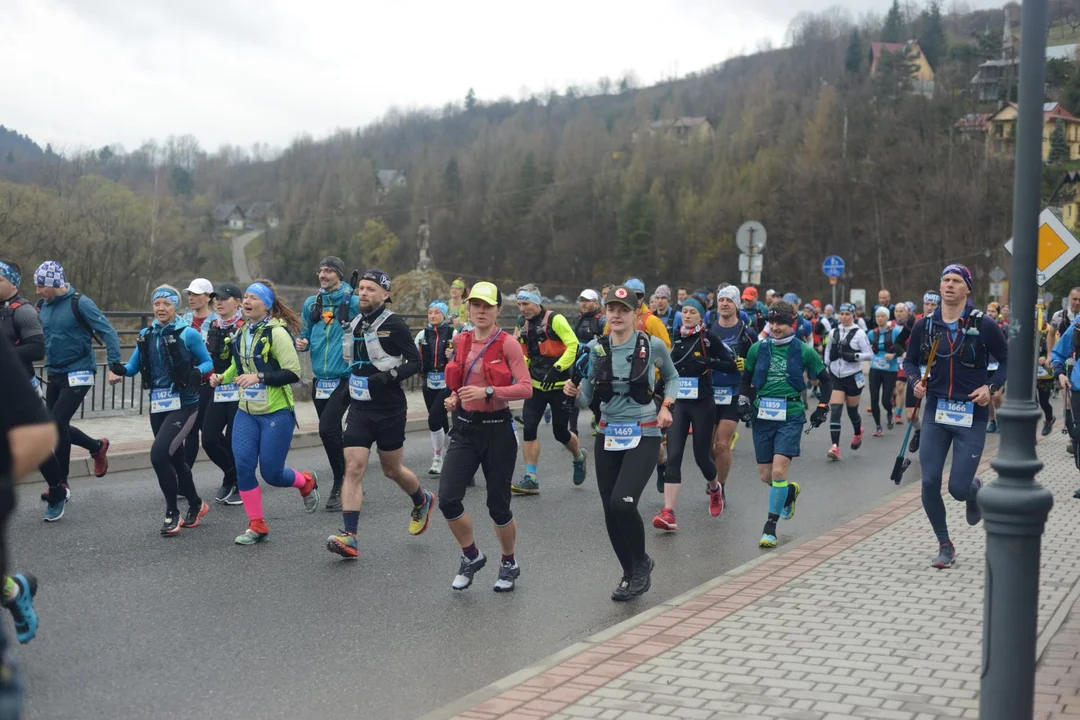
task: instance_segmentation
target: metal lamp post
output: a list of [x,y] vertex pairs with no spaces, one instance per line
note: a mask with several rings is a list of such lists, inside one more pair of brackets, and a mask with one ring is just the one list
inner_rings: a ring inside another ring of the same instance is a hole
[[997,416],[1001,426],[1000,452],[992,464],[999,478],[980,492],[977,501],[983,512],[986,534],[986,564],[983,655],[980,703],[980,719],[1010,720],[1032,717],[1033,709],[1041,537],[1053,500],[1051,492],[1035,482],[1035,476],[1043,467],[1035,452],[1035,434],[1040,413],[1034,394],[1034,319],[1042,157],[1042,140],[1047,14],[1047,0],[1025,0],[1022,6],[1022,27],[1013,210],[1012,307],[1016,309],[1011,318],[1006,399]]

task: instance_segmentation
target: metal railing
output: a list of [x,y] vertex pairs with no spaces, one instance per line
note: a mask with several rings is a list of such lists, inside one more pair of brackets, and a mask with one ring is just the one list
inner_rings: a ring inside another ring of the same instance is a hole
[[[94,383],[84,398],[78,413],[79,419],[85,419],[87,414],[98,415],[105,413],[135,413],[142,415],[149,402],[149,391],[142,389],[141,376],[124,377],[121,383],[111,387],[107,382],[108,366],[105,349],[95,344],[96,374]],[[134,348],[138,334],[154,320],[151,312],[105,311],[105,315],[115,327],[121,343],[122,358],[125,362]],[[427,324],[426,314],[398,314],[407,322],[413,335]],[[425,384],[421,373],[402,381],[402,388],[408,392],[421,390]],[[47,376],[43,364],[35,364],[34,369],[43,387],[47,389]],[[514,315],[504,314],[499,318],[502,328],[512,330],[514,323]],[[306,372],[301,379],[304,384],[311,384],[310,372]]]

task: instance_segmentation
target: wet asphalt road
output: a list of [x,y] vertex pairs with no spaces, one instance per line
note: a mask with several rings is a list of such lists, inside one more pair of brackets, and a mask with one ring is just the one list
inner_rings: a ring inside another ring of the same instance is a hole
[[[73,480],[74,499],[61,523],[43,524],[37,487],[24,486],[8,533],[14,567],[35,572],[42,583],[36,604],[43,624],[35,641],[16,650],[27,683],[26,718],[323,718],[357,716],[370,720],[417,717],[763,554],[757,545],[765,515],[766,492],[757,478],[749,431],[743,428],[728,489],[728,508],[720,519],[710,518],[699,472],[687,458],[677,535],[664,535],[650,525],[663,500],[651,484],[641,504],[648,528],[648,548],[657,563],[651,592],[633,603],[617,605],[608,598],[621,573],[603,530],[602,512],[592,476],[580,489],[572,486],[570,460],[542,424],[541,495],[513,500],[520,529],[518,557],[524,571],[514,594],[492,593],[498,549],[480,488],[465,500],[476,522],[478,546],[492,559],[468,592],[450,589],[459,553],[442,517],[435,516],[426,534],[412,538],[406,531],[410,503],[395,485],[369,467],[360,529],[361,559],[346,563],[325,550],[325,538],[340,527],[340,516],[323,511],[307,516],[296,491],[264,487],[264,505],[272,539],[256,547],[238,547],[232,541],[247,526],[243,508],[215,505],[201,526],[167,539],[158,536],[163,504],[151,471],[110,474],[106,479]],[[803,452],[790,477],[803,485],[795,519],[781,524],[780,544],[828,530],[845,517],[877,503],[896,489],[888,477],[904,425],[880,440],[867,436],[861,451],[849,451],[850,429],[846,419],[842,462],[827,462],[828,426],[804,438]],[[406,447],[407,465],[425,474],[431,458],[427,432],[410,434]],[[196,465],[197,487],[211,498],[221,476],[209,462]],[[293,452],[290,466],[326,470],[322,449]],[[909,470],[904,484],[918,481],[918,466]]]

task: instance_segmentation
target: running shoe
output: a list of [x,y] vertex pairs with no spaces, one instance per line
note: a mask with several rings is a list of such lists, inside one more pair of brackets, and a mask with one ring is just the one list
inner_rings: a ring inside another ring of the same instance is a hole
[[863,439],[863,430],[861,429],[857,433],[853,435],[850,446],[852,450],[858,450],[861,446]]
[[532,473],[525,473],[521,481],[511,485],[512,492],[516,494],[529,495],[536,495],[540,493],[540,488],[536,474]]
[[875,430],[872,434],[872,437],[878,438],[883,437],[883,431],[882,426],[878,425]]
[[178,535],[182,526],[179,510],[167,512],[163,523],[160,530],[162,536],[168,537]]
[[498,578],[495,583],[493,588],[495,592],[512,592],[515,588],[516,580],[520,575],[520,567],[516,561],[503,561],[500,566]]
[[915,429],[912,434],[912,437],[910,441],[908,446],[908,450],[910,453],[914,453],[918,452],[920,444],[921,430]]
[[617,587],[613,592],[611,596],[611,600],[618,602],[625,602],[630,600],[635,596],[629,591],[630,583],[630,578],[624,575]]
[[210,506],[204,501],[200,501],[200,504],[197,506],[189,504],[188,512],[181,522],[181,526],[185,528],[194,528],[198,526],[200,520],[210,511]]
[[868,414],[872,414],[872,407],[867,407],[864,411]]
[[973,526],[979,523],[982,518],[981,511],[976,501],[977,494],[983,486],[982,480],[976,476],[971,483],[966,500],[966,518],[969,525]]
[[427,490],[422,490],[425,497],[425,502],[420,505],[414,506],[410,514],[410,521],[408,529],[409,533],[415,536],[422,534],[428,527],[432,510],[436,502],[436,498],[434,494]]
[[833,444],[830,448],[827,453],[827,457],[831,460],[835,461],[840,459],[840,452],[839,448],[837,444]]
[[[49,498],[50,488],[46,487],[45,491],[41,493],[40,497],[41,501],[47,503]],[[68,497],[70,501],[70,489],[68,484],[65,482],[61,483],[60,487],[64,488],[67,493]]]
[[789,491],[790,502],[785,504],[781,511],[780,516],[781,519],[788,520],[794,517],[796,502],[801,492],[801,487],[798,482],[791,481],[788,486],[795,489],[794,490],[793,494]]
[[715,490],[707,489],[707,493],[709,498],[709,510],[712,517],[718,517],[723,513],[724,507],[724,497],[723,486],[718,486]]
[[1075,444],[1071,442],[1066,446],[1066,453],[1071,455],[1075,455]]
[[759,547],[766,548],[774,548],[777,546],[776,527],[776,522],[771,520],[766,522],[763,531],[763,533],[759,541]]
[[658,493],[663,493],[666,475],[666,463],[657,465],[656,474],[656,485]]
[[1080,489],[1076,489],[1078,490],[1074,491],[1073,498],[1076,499],[1080,499]]
[[325,503],[325,511],[340,511],[341,507],[340,488],[336,487],[331,489],[331,491]]
[[233,486],[230,491],[230,492],[222,501],[224,505],[235,506],[242,505],[243,501],[241,496],[237,487]]
[[317,484],[318,476],[314,471],[306,471],[301,473],[305,479],[305,483],[300,492],[303,502],[305,512],[312,513],[316,511],[319,505],[320,497]]
[[902,411],[898,410],[895,413],[894,423],[897,425],[900,425],[904,423],[904,419]]
[[340,534],[329,536],[327,542],[327,549],[331,552],[337,554],[346,559],[357,559],[359,552],[357,539],[355,534],[342,530]]
[[890,414],[887,420],[887,429],[891,432],[894,428],[895,423],[894,421],[894,417]]
[[108,460],[107,455],[110,445],[110,441],[106,438],[99,439],[101,445],[100,449],[95,453],[91,453],[91,457],[94,462],[94,475],[98,478],[104,477],[108,471]]
[[678,528],[674,512],[669,508],[664,508],[653,518],[653,526],[655,528],[671,532],[676,532]]
[[232,494],[235,485],[227,483],[223,483],[219,488],[215,494],[215,501],[224,504],[226,499]]
[[1054,425],[1056,421],[1056,417],[1052,417],[1044,421],[1043,427],[1041,433],[1042,436],[1048,436],[1052,433]]
[[70,489],[64,485],[64,497],[55,503],[48,503],[43,518],[45,522],[55,522],[59,520],[63,517],[67,503],[69,502],[71,495]]
[[580,460],[573,462],[573,482],[575,486],[579,486],[584,483],[587,475],[587,452],[582,448],[580,451]]
[[13,617],[19,643],[26,644],[35,637],[38,626],[38,617],[33,605],[33,599],[36,594],[38,585],[36,577],[29,573],[18,573],[11,576],[12,581],[18,586],[19,593],[12,601],[4,603]]
[[234,540],[235,544],[242,545],[254,545],[268,540],[269,533],[260,531],[253,528],[250,523],[248,529]]
[[998,432],[998,425],[996,419],[994,420],[990,420],[987,426],[986,434],[993,434]]
[[646,554],[644,560],[636,565],[629,583],[629,591],[631,595],[635,597],[643,594],[651,588],[651,573],[655,567],[655,563],[651,557]]
[[550,406],[546,406],[544,413],[544,420],[545,424],[550,424],[552,421],[552,415]]
[[486,557],[481,551],[476,558],[472,560],[461,554],[459,570],[452,583],[452,588],[456,590],[464,590],[471,586],[475,574],[486,565]]
[[434,455],[433,458],[432,463],[428,471],[428,475],[440,475],[443,463],[443,459],[441,455]]
[[954,546],[951,542],[940,543],[938,555],[931,562],[932,567],[939,569],[944,569],[952,566],[955,561],[956,553]]

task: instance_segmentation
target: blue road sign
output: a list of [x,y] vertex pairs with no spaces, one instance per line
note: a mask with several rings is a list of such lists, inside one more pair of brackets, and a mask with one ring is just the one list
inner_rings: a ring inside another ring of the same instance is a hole
[[845,264],[842,258],[834,255],[826,258],[822,266],[823,273],[828,277],[834,277],[838,278],[844,275]]

